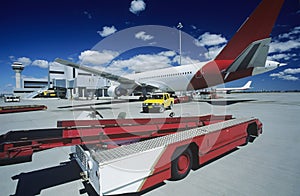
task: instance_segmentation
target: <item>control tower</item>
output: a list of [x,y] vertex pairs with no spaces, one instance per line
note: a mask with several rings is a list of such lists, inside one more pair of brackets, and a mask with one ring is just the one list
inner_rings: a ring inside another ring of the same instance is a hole
[[16,83],[16,87],[17,89],[21,88],[21,72],[23,71],[24,67],[22,64],[23,63],[18,62],[14,62],[11,66],[13,67],[11,68],[15,71],[16,75],[15,73]]

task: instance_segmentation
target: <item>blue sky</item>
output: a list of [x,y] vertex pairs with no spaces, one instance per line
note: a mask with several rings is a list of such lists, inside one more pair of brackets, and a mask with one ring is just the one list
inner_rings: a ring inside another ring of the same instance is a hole
[[[103,68],[107,71],[119,72],[117,69],[136,71],[142,71],[152,69],[151,65],[156,64],[157,68],[170,66],[178,64],[178,36],[159,35],[162,37],[167,36],[167,41],[170,47],[167,51],[149,47],[139,47],[128,40],[122,39],[122,36],[138,26],[142,25],[154,25],[163,29],[167,28],[167,33],[171,34],[177,31],[176,27],[179,21],[183,24],[182,30],[186,39],[195,38],[197,45],[205,48],[206,52],[189,44],[183,45],[183,63],[211,58],[221,49],[260,2],[260,0],[242,1],[229,0],[225,1],[217,0],[204,1],[190,0],[168,0],[164,1],[156,0],[135,0],[85,1],[81,0],[41,1],[36,0],[18,1],[6,1],[1,2],[0,13],[1,34],[0,39],[0,93],[11,91],[15,84],[13,71],[11,65],[13,61],[20,61],[27,66],[22,74],[27,77],[47,78],[47,64],[53,64],[54,59],[58,57],[78,62],[83,61],[87,64]],[[267,73],[229,83],[228,86],[241,86],[249,80],[253,81],[254,90],[300,90],[300,2],[296,0],[286,0],[271,35],[272,41],[269,58],[289,65]],[[133,35],[135,39],[150,42],[157,35],[151,34],[151,26],[147,27]],[[133,45],[134,50],[124,51],[117,50],[123,46]],[[142,67],[138,67],[142,61],[147,63]],[[114,40],[113,44],[107,44],[109,39]],[[200,51],[203,56],[198,56]],[[195,54],[191,55],[192,50]]]

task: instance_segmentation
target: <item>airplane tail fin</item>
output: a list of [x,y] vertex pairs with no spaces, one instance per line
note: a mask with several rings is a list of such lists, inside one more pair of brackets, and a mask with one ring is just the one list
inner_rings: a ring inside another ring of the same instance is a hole
[[256,41],[260,40],[264,40],[269,37],[273,27],[284,1],[285,0],[263,0],[254,11],[246,20],[236,33],[224,48],[217,56],[214,60],[234,60],[251,44]]
[[242,88],[244,89],[248,89],[252,87],[250,87],[252,82],[253,81],[248,81]]

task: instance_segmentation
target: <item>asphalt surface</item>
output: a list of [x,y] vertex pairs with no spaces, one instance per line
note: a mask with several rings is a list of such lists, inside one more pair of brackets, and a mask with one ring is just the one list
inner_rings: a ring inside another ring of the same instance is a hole
[[[193,102],[174,105],[173,111],[176,116],[189,116],[211,114],[231,114],[237,117],[258,117],[263,123],[263,134],[252,143],[231,152],[193,171],[184,179],[180,181],[168,181],[143,194],[148,196],[191,195],[202,195],[250,195],[300,195],[300,154],[300,132],[299,128],[300,98],[300,93],[262,93],[260,94],[233,94],[226,97],[229,101],[222,104],[210,104],[206,102]],[[69,160],[70,147],[62,147],[35,153],[31,162],[0,167],[1,178],[0,185],[0,195],[75,195],[95,195],[90,186],[80,180],[78,166]],[[48,110],[22,113],[6,114],[0,114],[0,134],[4,134],[10,130],[20,130],[56,127],[56,120],[85,119],[90,119],[91,110],[89,104],[94,103],[93,107],[105,118],[116,118],[120,112],[126,112],[126,118],[167,117],[171,111],[166,111],[162,114],[149,114],[141,113],[141,102],[130,102],[109,104],[110,100],[90,101],[46,100],[22,100],[19,104],[43,104],[48,106]],[[82,105],[86,106],[78,107],[57,108],[60,106]],[[6,103],[0,102],[0,106],[11,105]]]

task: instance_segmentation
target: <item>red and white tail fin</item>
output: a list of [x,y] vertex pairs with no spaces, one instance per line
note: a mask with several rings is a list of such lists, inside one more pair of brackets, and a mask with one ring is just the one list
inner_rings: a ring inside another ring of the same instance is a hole
[[217,56],[214,60],[235,60],[248,46],[254,42],[259,40],[263,40],[269,37],[277,17],[283,4],[284,0],[263,0],[254,11],[247,19],[236,33],[224,48]]

